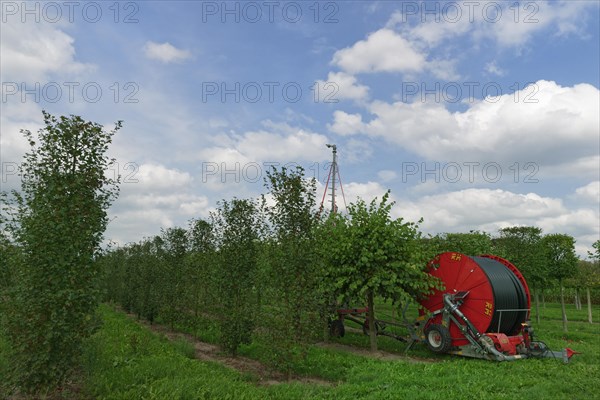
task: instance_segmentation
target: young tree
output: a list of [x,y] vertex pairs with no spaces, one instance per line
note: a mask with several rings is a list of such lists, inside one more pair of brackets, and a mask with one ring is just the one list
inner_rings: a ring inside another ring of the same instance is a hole
[[184,261],[189,249],[189,237],[187,231],[179,226],[162,230],[161,238],[163,242],[163,251],[160,258],[163,266],[161,287],[163,300],[162,303],[161,314],[169,325],[173,329],[176,322],[182,322],[186,317],[188,305],[184,302],[186,296],[182,296],[184,284]]
[[559,282],[563,325],[563,330],[567,333],[567,318],[564,299],[564,281],[575,273],[578,259],[575,253],[575,239],[571,236],[564,234],[550,234],[543,237],[542,242],[545,253],[545,260],[548,267],[549,276]]
[[592,246],[594,251],[588,251],[589,262],[584,262],[581,266],[581,274],[587,278],[586,286],[586,291],[588,314],[588,322],[593,324],[592,311],[591,295],[590,291],[591,289],[600,287],[600,240],[596,240]]
[[33,392],[56,387],[64,381],[77,364],[83,339],[89,336],[97,325],[95,314],[99,299],[98,268],[94,262],[108,221],[106,211],[118,192],[118,182],[104,175],[112,163],[105,154],[113,136],[122,126],[118,121],[113,131],[106,132],[101,125],[85,121],[77,116],[57,118],[43,111],[45,127],[38,131],[37,137],[28,130],[21,131],[31,146],[21,166],[22,185],[20,193],[14,192],[17,214],[11,226],[12,234],[22,253],[22,261],[15,275],[15,289],[11,294],[7,323],[8,332],[15,354],[12,361],[13,371],[22,390]]
[[201,320],[201,314],[205,315],[214,311],[213,307],[215,303],[213,288],[217,286],[214,282],[216,274],[217,265],[215,251],[215,241],[213,228],[210,222],[202,219],[190,220],[188,233],[190,249],[184,261],[185,266],[186,286],[185,293],[189,306],[193,309],[194,315],[194,324],[198,324]]
[[295,358],[305,356],[305,351],[300,349],[300,344],[312,337],[319,322],[319,309],[321,302],[319,288],[319,263],[317,257],[315,229],[319,221],[316,205],[316,180],[306,180],[303,168],[299,167],[291,172],[286,169],[268,171],[265,183],[271,198],[268,202],[263,196],[264,211],[270,231],[264,247],[268,255],[262,274],[270,284],[263,289],[271,304],[263,304],[263,321],[269,325],[268,339],[273,346],[273,361],[288,372],[288,378],[291,373],[291,361]]
[[387,192],[378,204],[376,198],[368,206],[362,199],[348,206],[349,218],[338,216],[330,221],[331,238],[328,242],[326,252],[330,268],[330,281],[338,291],[351,297],[365,299],[369,310],[367,318],[372,352],[377,350],[374,298],[379,296],[395,304],[402,300],[413,299],[427,293],[440,282],[425,272],[427,257],[421,243],[418,227],[415,223],[404,222],[402,218],[394,219],[389,214],[394,203],[389,202],[389,192]]
[[220,341],[223,348],[231,354],[235,356],[240,345],[250,343],[255,321],[254,317],[256,308],[253,290],[255,286],[255,275],[257,262],[258,232],[258,223],[255,203],[248,200],[235,199],[230,202],[222,201],[213,219],[219,249],[218,254],[218,267],[216,271],[216,293],[220,306],[217,313],[220,327]]
[[544,250],[541,243],[542,237],[542,229],[532,226],[515,226],[501,229],[500,236],[496,242],[497,247],[502,256],[510,261],[522,272],[528,283],[533,289],[535,304],[535,311],[536,321],[540,323],[539,298],[539,291],[546,281],[548,272],[546,263],[544,257]]
[[590,290],[600,287],[600,263],[586,260],[579,260],[577,266],[577,270],[574,276],[570,280],[572,285],[577,288],[583,288],[586,290],[587,300],[588,322],[593,323],[591,296]]

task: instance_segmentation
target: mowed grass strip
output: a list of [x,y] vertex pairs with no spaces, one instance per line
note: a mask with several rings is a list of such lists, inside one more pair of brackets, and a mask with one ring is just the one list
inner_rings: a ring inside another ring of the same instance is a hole
[[[551,359],[499,363],[446,355],[432,357],[423,346],[417,346],[408,355],[414,358],[387,360],[352,353],[347,349],[367,347],[368,339],[354,332],[332,343],[345,346],[308,346],[306,360],[295,366],[295,374],[331,380],[331,385],[315,385],[308,383],[285,383],[269,386],[259,385],[253,376],[230,369],[218,363],[194,360],[192,345],[183,341],[171,342],[110,307],[101,305],[100,312],[104,325],[86,344],[83,382],[85,398],[104,399],[369,399],[437,399],[441,398],[468,399],[472,398],[509,399],[524,396],[529,399],[600,399],[600,335],[597,324],[574,321],[569,323],[569,333],[563,334],[561,322],[553,319],[544,319],[536,328],[538,334],[553,350],[570,347],[584,354],[574,356],[570,365]],[[267,344],[254,344],[242,348],[243,355],[261,360],[269,350]],[[0,339],[0,377],[9,367],[7,342]],[[381,346],[399,354],[404,344],[381,337]],[[557,305],[548,305],[553,310]]]

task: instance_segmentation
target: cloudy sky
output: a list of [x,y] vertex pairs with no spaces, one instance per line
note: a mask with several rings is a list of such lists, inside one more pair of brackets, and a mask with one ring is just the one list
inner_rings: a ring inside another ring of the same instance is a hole
[[577,252],[583,256],[600,234],[599,197],[600,144],[599,7],[596,1],[511,2],[313,1],[279,2],[142,1],[138,2],[1,2],[1,67],[2,95],[0,125],[3,190],[19,187],[15,169],[27,148],[18,129],[39,129],[43,109],[55,114],[75,114],[110,127],[119,119],[125,122],[110,151],[119,163],[112,172],[124,178],[120,197],[110,210],[111,222],[106,238],[123,244],[159,233],[161,227],[185,226],[191,218],[205,218],[220,199],[255,196],[263,191],[262,179],[270,165],[301,165],[320,182],[321,197],[331,157],[327,142],[338,145],[341,177],[348,203],[358,196],[368,200],[390,189],[396,204],[393,214],[415,221],[423,217],[422,230],[427,233],[462,232],[477,229],[493,232],[510,225],[537,225],[546,233],[569,233],[577,239]]

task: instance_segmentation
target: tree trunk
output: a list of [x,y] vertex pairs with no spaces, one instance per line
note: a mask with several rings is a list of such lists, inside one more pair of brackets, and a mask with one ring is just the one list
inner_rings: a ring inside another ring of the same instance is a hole
[[588,288],[586,288],[587,301],[588,311],[588,321],[590,324],[593,323],[592,316],[592,305],[591,300],[590,289]]
[[373,291],[369,291],[368,296],[368,321],[369,329],[370,343],[371,351],[373,352],[377,351],[376,325],[375,324],[374,301]]
[[563,331],[566,332],[568,331],[567,326],[567,318],[565,305],[564,296],[564,288],[562,282],[560,284],[560,296],[562,313]]
[[536,321],[539,325],[540,321],[539,300],[539,291],[538,289],[534,289],[535,305],[535,313]]
[[546,305],[544,292],[543,289],[541,295],[542,299],[542,303],[543,309],[546,309]]
[[579,291],[576,287],[575,292],[574,299],[574,303],[576,310],[580,310],[581,309],[579,297]]

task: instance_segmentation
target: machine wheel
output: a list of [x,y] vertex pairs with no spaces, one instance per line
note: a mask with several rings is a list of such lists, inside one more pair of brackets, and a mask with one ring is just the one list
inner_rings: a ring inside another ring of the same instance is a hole
[[345,333],[345,328],[342,320],[336,319],[337,320],[332,320],[330,323],[330,335],[333,337],[344,337]]
[[437,324],[430,324],[425,330],[425,338],[428,346],[430,350],[436,353],[445,353],[450,350],[452,341],[449,330],[445,327],[441,325]]

